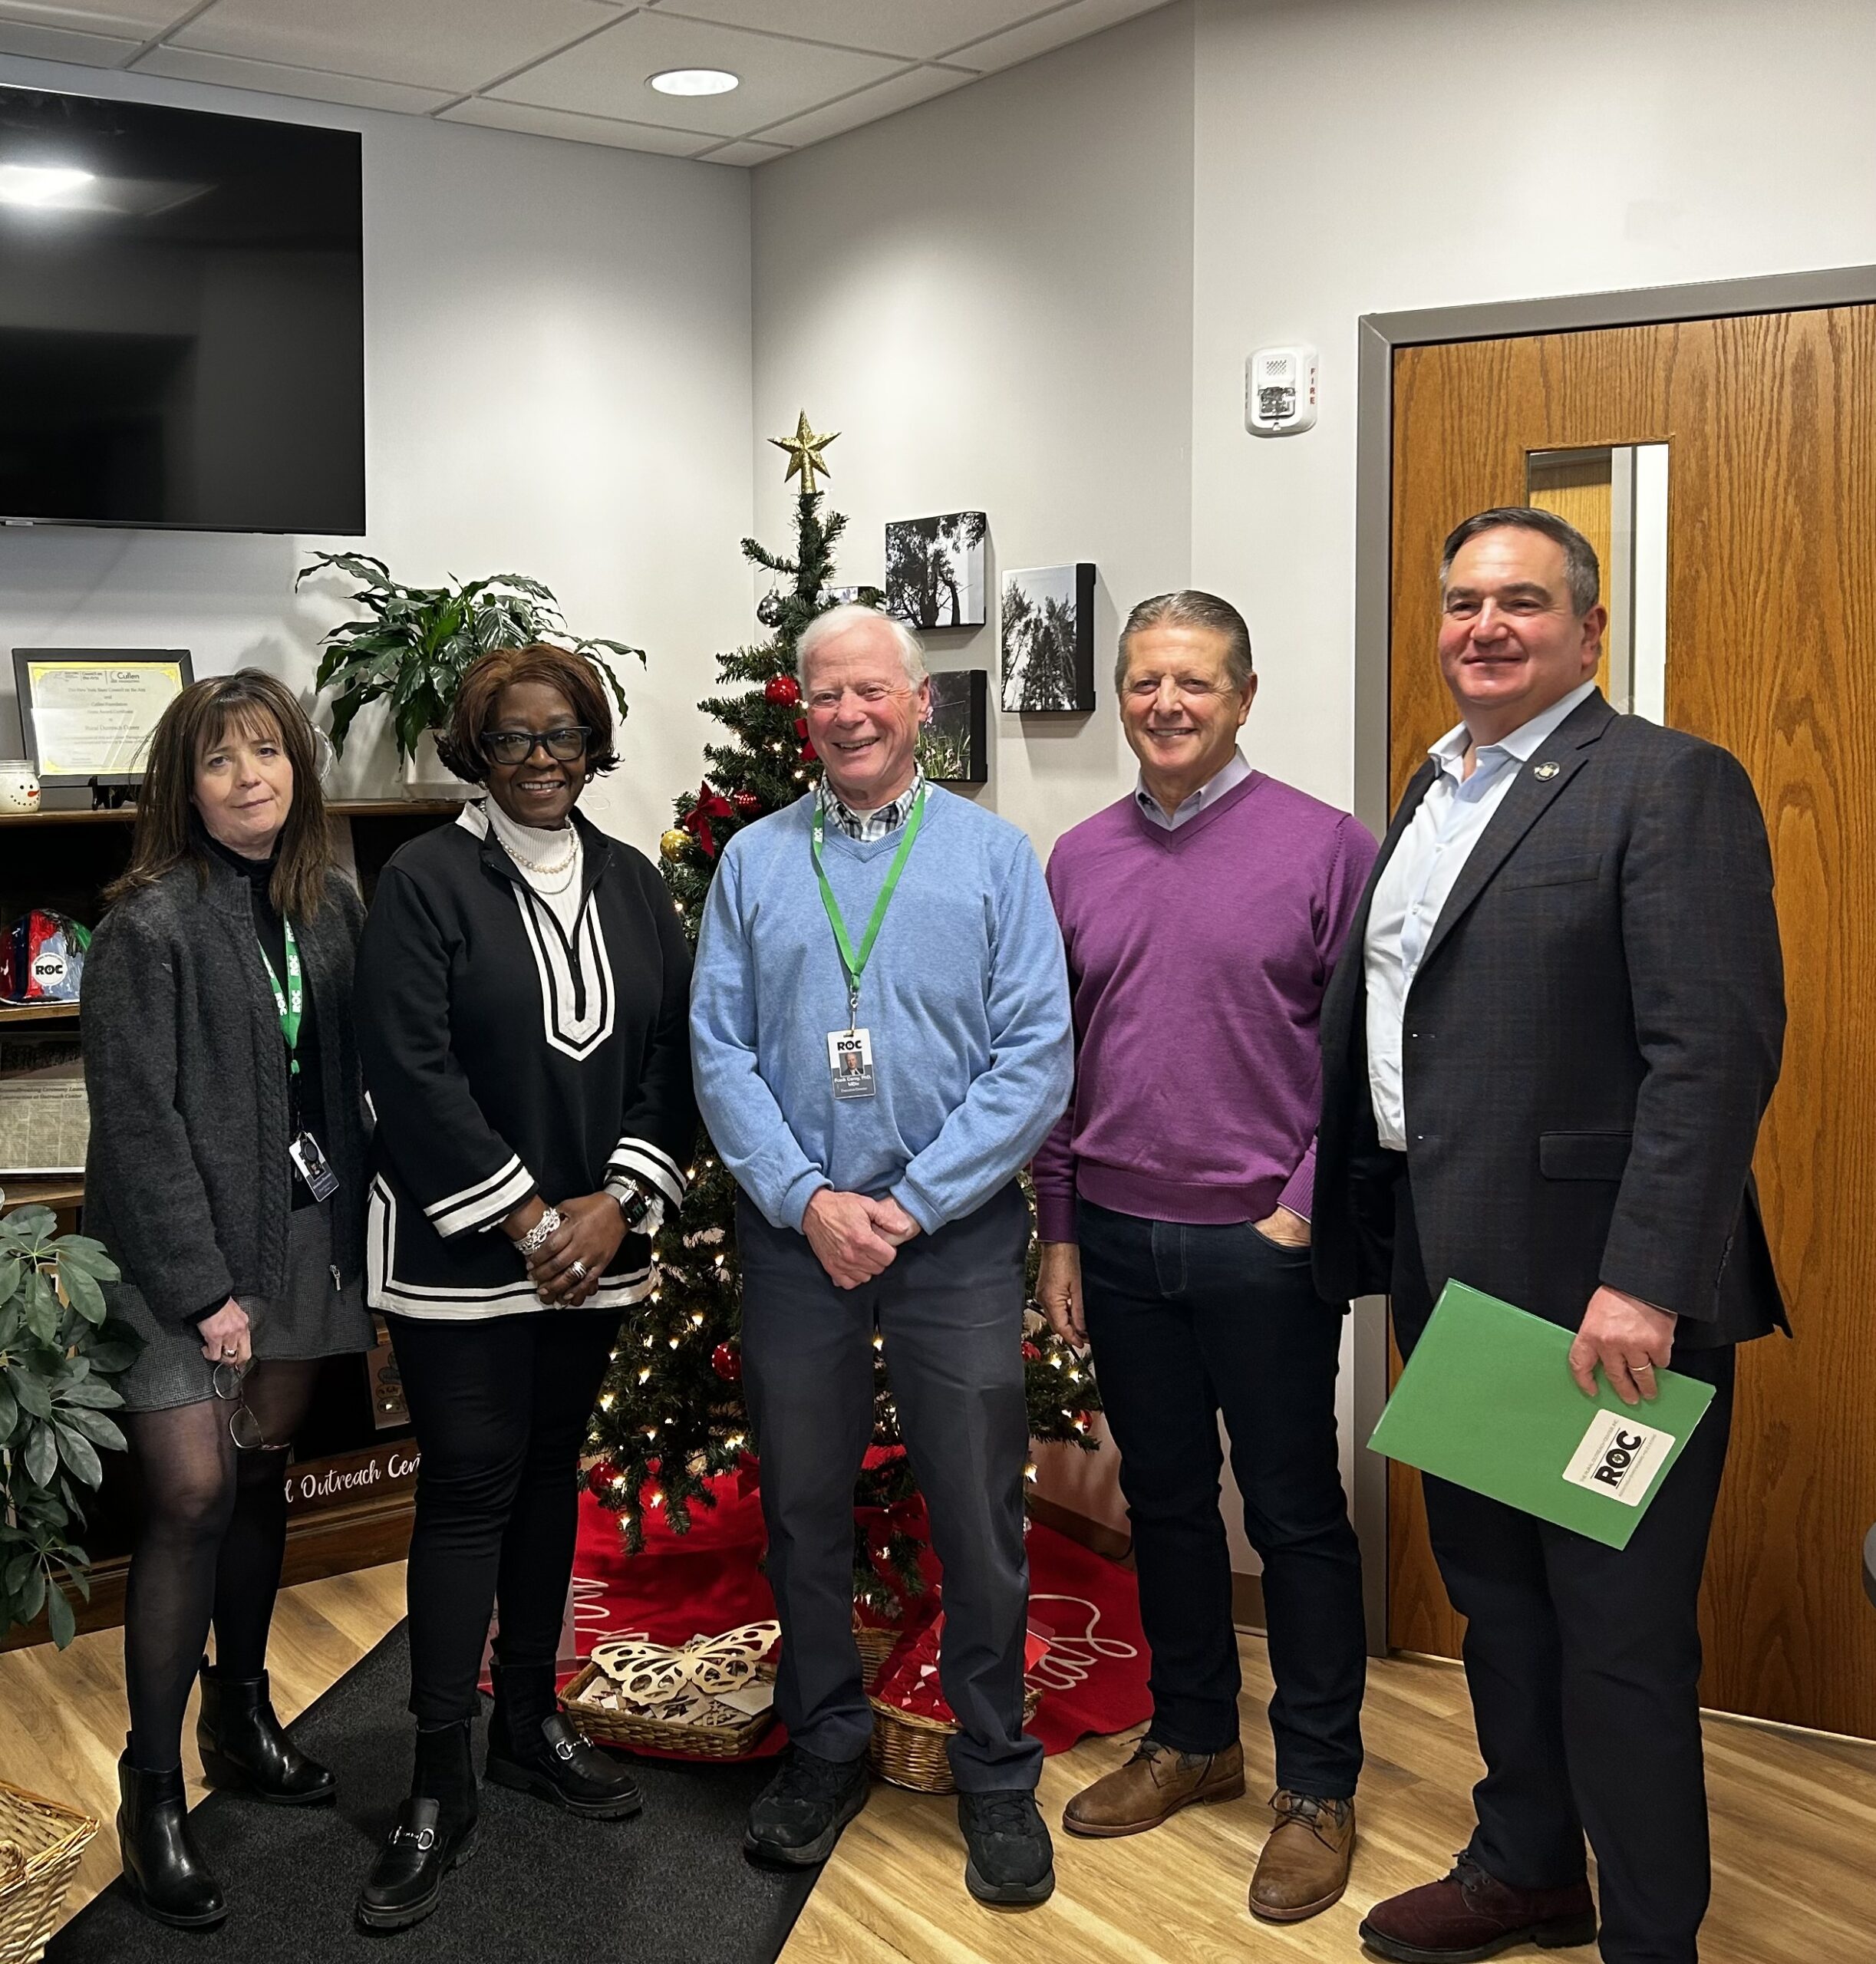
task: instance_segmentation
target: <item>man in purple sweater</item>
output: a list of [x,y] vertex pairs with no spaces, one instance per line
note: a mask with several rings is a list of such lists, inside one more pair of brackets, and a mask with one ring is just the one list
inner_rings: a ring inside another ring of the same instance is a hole
[[1300,1921],[1340,1896],[1352,1853],[1365,1658],[1360,1556],[1340,1480],[1334,1399],[1342,1317],[1314,1293],[1309,1252],[1322,998],[1377,848],[1358,821],[1249,767],[1236,743],[1257,690],[1248,630],[1238,610],[1210,594],[1183,591],[1142,602],[1122,631],[1116,680],[1126,737],[1140,762],[1138,788],[1060,839],[1047,875],[1067,951],[1076,1045],[1076,1096],[1034,1165],[1043,1241],[1040,1298],[1058,1332],[1093,1349],[1133,1527],[1143,1623],[1152,1653],[1153,1722],[1133,1759],[1070,1801],[1063,1827],[1091,1837],[1142,1832],[1189,1802],[1235,1798],[1245,1791],[1228,1547],[1219,1504],[1222,1412],[1249,1539],[1261,1559],[1272,1676],[1277,1818],[1250,1887],[1251,1911],[1267,1921]]

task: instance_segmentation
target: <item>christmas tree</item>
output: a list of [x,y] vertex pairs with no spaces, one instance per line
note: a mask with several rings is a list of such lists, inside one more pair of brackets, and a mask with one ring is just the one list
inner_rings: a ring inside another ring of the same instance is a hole
[[[652,1296],[628,1314],[592,1422],[591,1490],[618,1516],[628,1550],[642,1547],[645,1510],[662,1510],[674,1532],[687,1532],[695,1505],[714,1506],[714,1479],[753,1468],[753,1439],[740,1392],[740,1271],[734,1241],[735,1186],[704,1134],[700,1132],[681,1218],[667,1221],[654,1246],[660,1274]],[[790,456],[788,478],[800,477],[793,555],[786,559],[745,538],[743,554],[777,582],[757,609],[770,638],[717,657],[720,692],[700,705],[729,732],[730,740],[706,745],[704,781],[676,802],[677,823],[660,841],[664,875],[694,946],[704,900],[725,844],[738,830],[812,791],[820,777],[796,674],[800,636],[815,617],[846,598],[878,606],[885,596],[874,588],[832,592],[833,550],[847,522],[841,513],[824,511],[815,477],[829,470],[822,453],[835,435],[816,437],[803,414],[793,438],[772,440]],[[856,1494],[856,1600],[888,1620],[921,1588],[917,1491],[897,1426],[885,1356],[876,1335],[875,1431]],[[1093,1448],[1087,1431],[1098,1400],[1091,1373],[1032,1310],[1023,1345],[1032,1435]]]

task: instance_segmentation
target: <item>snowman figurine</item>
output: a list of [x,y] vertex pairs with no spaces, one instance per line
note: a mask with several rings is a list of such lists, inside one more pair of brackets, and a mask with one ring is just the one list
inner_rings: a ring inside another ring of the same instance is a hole
[[41,787],[30,764],[24,760],[0,761],[0,812],[15,814],[33,814],[40,810]]

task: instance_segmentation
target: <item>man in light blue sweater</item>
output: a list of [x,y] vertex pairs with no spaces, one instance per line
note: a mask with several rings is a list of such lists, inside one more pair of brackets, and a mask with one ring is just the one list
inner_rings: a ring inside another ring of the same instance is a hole
[[800,661],[810,736],[826,772],[820,789],[739,834],[724,850],[701,929],[691,1020],[697,1099],[714,1144],[738,1183],[743,1381],[755,1429],[783,1649],[776,1696],[792,1750],[751,1812],[746,1845],[755,1856],[797,1866],[823,1861],[865,1798],[872,1715],[851,1627],[853,1488],[873,1429],[872,1334],[882,1333],[900,1423],[945,1572],[941,1686],[961,1728],[950,1744],[971,1893],[1001,1905],[1040,1903],[1053,1889],[1052,1848],[1034,1798],[1042,1752],[1021,1731],[1027,1581],[1020,1489],[1028,1432],[1020,1352],[1029,1217],[1015,1177],[1067,1104],[1073,1068],[1063,946],[1038,862],[1020,830],[924,779],[915,750],[931,697],[920,646],[908,629],[869,608],[843,605],[819,617],[801,638]]

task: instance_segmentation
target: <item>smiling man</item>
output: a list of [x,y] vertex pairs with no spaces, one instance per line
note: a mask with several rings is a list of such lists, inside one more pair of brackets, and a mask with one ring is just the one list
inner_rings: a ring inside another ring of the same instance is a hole
[[1020,1349],[1029,1214],[1015,1177],[1067,1102],[1073,1065],[1062,946],[1036,856],[1017,829],[923,779],[915,748],[931,695],[918,641],[903,625],[867,607],[846,605],[819,616],[801,637],[799,663],[810,736],[826,773],[819,789],[737,835],[713,881],[700,938],[691,1022],[700,1106],[715,1146],[738,1183],[743,1357],[783,1643],[776,1703],[790,1735],[790,1756],[751,1809],[746,1847],[757,1858],[799,1867],[822,1861],[865,1798],[872,1717],[852,1630],[854,1485],[874,1426],[873,1335],[882,1335],[898,1414],[945,1572],[941,1686],[961,1728],[949,1745],[973,1895],[1005,1906],[1040,1903],[1053,1888],[1051,1844],[1034,1800],[1042,1752],[1021,1729],[1027,1585],[1021,1488],[1028,1430]]
[[1779,1069],[1785,1008],[1769,852],[1754,790],[1736,759],[1710,743],[1613,711],[1594,684],[1604,621],[1595,554],[1578,532],[1545,511],[1508,507],[1469,518],[1446,542],[1438,658],[1462,721],[1434,746],[1402,799],[1350,933],[1362,955],[1339,968],[1324,1005],[1324,1095],[1317,1168],[1314,1263],[1325,1296],[1388,1293],[1401,1351],[1411,1353],[1446,1280],[1456,1277],[1576,1332],[1568,1368],[1585,1392],[1597,1374],[1642,1414],[1665,1366],[1712,1383],[1716,1396],[1624,1551],[1428,1476],[1423,1482],[1432,1546],[1454,1608],[1469,1620],[1463,1650],[1485,1777],[1473,1791],[1478,1827],[1449,1877],[1374,1906],[1360,1932],[1372,1952],[1409,1964],[1486,1958],[1516,1944],[1584,1944],[1597,1934],[1584,1837],[1597,1855],[1604,1964],[1693,1964],[1710,1879],[1699,1711],[1698,1589],[1730,1425],[1734,1346],[1785,1322],[1749,1171],[1758,1125]]
[[1334,1903],[1345,1887],[1353,1843],[1365,1653],[1360,1555],[1339,1476],[1334,1393],[1343,1319],[1314,1293],[1309,1252],[1320,1003],[1376,847],[1357,820],[1251,768],[1236,743],[1257,692],[1248,631],[1238,610],[1213,595],[1183,591],[1142,602],[1122,632],[1116,679],[1124,733],[1140,764],[1136,789],[1062,838],[1048,870],[1068,957],[1078,1047],[1076,1099],[1035,1163],[1043,1258],[1038,1294],[1057,1330],[1093,1347],[1133,1524],[1143,1623],[1152,1653],[1153,1721],[1133,1760],[1071,1801],[1063,1823],[1071,1834],[1106,1837],[1150,1830],[1185,1804],[1232,1798],[1245,1791],[1229,1554],[1220,1508],[1219,1413],[1228,1427],[1247,1534],[1261,1557],[1275,1694],[1269,1712],[1278,1758],[1274,1824],[1251,1884],[1250,1908],[1266,1921],[1298,1921]]

